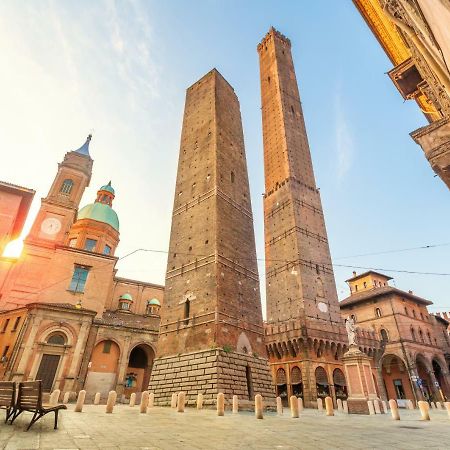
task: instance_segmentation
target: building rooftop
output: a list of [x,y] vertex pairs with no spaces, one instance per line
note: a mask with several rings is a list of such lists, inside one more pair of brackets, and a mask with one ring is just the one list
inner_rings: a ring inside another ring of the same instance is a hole
[[384,286],[378,287],[372,289],[368,289],[360,292],[354,293],[340,302],[339,304],[341,308],[364,302],[370,300],[374,298],[391,294],[397,294],[398,296],[407,298],[421,304],[426,305],[431,305],[432,302],[417,296],[409,292],[406,292],[391,286]]
[[352,282],[369,275],[373,275],[381,277],[387,280],[392,280],[393,278],[387,275],[371,270],[358,274],[356,274],[356,276],[354,271],[354,276],[344,281],[348,282],[352,281]]

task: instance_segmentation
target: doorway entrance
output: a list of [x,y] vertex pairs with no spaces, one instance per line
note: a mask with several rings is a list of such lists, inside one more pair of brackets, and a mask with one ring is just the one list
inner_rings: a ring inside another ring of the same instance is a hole
[[59,355],[47,354],[43,354],[39,368],[36,375],[36,380],[42,380],[42,388],[43,392],[51,392],[53,385],[56,373],[59,363],[61,356]]

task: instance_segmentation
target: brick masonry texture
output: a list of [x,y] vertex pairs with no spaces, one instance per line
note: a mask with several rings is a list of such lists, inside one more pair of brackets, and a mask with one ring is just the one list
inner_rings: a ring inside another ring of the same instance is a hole
[[217,395],[220,391],[225,394],[226,403],[231,405],[232,395],[238,395],[241,405],[248,403],[252,405],[254,396],[259,392],[268,403],[273,402],[275,396],[272,385],[272,380],[269,373],[267,360],[249,355],[215,349],[156,359],[148,391],[155,393],[155,405],[170,405],[172,393],[182,391],[186,392],[186,404],[192,406],[196,404],[197,394],[202,393],[204,397],[204,406],[210,406],[215,405]]

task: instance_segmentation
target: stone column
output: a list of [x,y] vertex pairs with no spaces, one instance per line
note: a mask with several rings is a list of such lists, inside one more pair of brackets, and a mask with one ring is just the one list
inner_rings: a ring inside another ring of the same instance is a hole
[[408,364],[408,362],[407,363],[408,365],[407,369],[410,382],[415,399],[414,399],[416,404],[418,403],[417,402],[424,399],[423,391],[421,389],[417,384],[418,377],[417,372],[417,368],[415,364]]
[[379,390],[379,392],[381,400],[387,401],[389,400],[387,394],[384,383],[382,373],[382,366],[377,366],[376,368],[377,382]]
[[437,388],[438,383],[433,370],[428,370],[428,373],[430,377],[431,383],[431,389],[433,393],[433,400],[436,401],[443,401],[444,399],[439,388],[438,386]]
[[64,387],[64,391],[69,391],[74,390],[74,381],[79,371],[79,367],[84,354],[83,350],[85,347],[87,335],[89,331],[90,325],[87,321],[84,321],[81,326],[77,337],[76,338],[76,343],[75,347],[73,351],[73,356]]
[[123,393],[125,380],[126,371],[128,364],[128,356],[130,344],[130,336],[126,336],[123,342],[123,347],[120,359],[118,370],[118,374],[116,386],[116,392],[119,399]]
[[25,342],[24,349],[21,356],[20,361],[16,370],[17,375],[23,376],[30,357],[32,353],[34,344],[36,339],[36,335],[38,331],[41,320],[41,318],[36,316],[37,315],[32,315],[32,324],[30,332]]
[[369,414],[369,410],[368,401],[376,399],[377,395],[372,374],[371,359],[364,353],[360,351],[357,345],[351,345],[349,350],[343,355],[342,359],[344,366],[348,390],[348,397],[347,401],[348,407],[349,414]]

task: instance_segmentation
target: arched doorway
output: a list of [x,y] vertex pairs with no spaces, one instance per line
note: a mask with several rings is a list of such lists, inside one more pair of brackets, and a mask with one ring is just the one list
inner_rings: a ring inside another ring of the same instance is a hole
[[382,375],[386,393],[389,399],[395,399],[399,400],[414,399],[408,372],[404,363],[397,355],[387,354],[382,358]]
[[335,390],[336,399],[346,400],[348,396],[346,382],[344,374],[341,369],[337,368],[333,371],[333,382],[335,389]]
[[99,392],[103,396],[107,395],[110,390],[116,389],[118,367],[120,356],[120,350],[118,345],[112,340],[104,340],[97,343],[92,353],[87,376],[84,388],[89,394]]
[[276,393],[282,400],[283,404],[287,405],[288,401],[287,381],[286,377],[286,373],[284,369],[280,368],[279,368],[276,373]]
[[324,398],[330,395],[330,392],[328,378],[325,369],[320,366],[316,368],[315,373],[317,396],[319,398]]
[[448,393],[446,391],[446,385],[443,372],[440,363],[435,359],[433,359],[432,364],[433,371],[437,382],[439,385],[438,390],[439,388],[440,395],[442,398],[438,400],[442,400],[446,401]]
[[418,383],[424,397],[426,401],[431,402],[433,399],[433,392],[432,381],[429,372],[428,366],[426,361],[424,357],[419,354],[416,358],[416,364],[418,376]]
[[124,391],[125,396],[129,399],[131,393],[142,392],[148,388],[154,357],[154,351],[149,345],[143,344],[139,344],[132,349],[130,353],[128,365],[126,373]]
[[291,371],[291,379],[292,395],[303,398],[303,389],[302,376],[300,368],[298,366],[294,366]]

